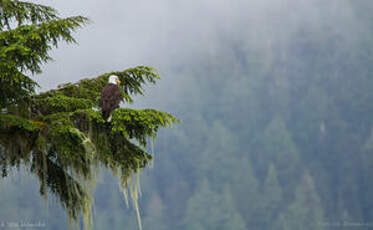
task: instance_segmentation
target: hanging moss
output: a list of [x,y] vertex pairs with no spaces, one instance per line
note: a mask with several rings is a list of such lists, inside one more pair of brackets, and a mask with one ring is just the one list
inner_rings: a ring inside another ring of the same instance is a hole
[[42,64],[50,61],[49,51],[61,41],[74,44],[73,31],[89,22],[87,18],[80,16],[61,18],[53,8],[33,3],[14,0],[0,0],[0,57],[0,168],[3,176],[7,176],[9,168],[25,164],[40,179],[40,193],[44,196],[50,192],[60,199],[68,214],[70,222],[74,225],[82,217],[86,230],[92,227],[91,209],[92,199],[90,195],[95,183],[94,173],[100,164],[117,173],[125,192],[128,186],[136,210],[140,229],[141,225],[137,201],[139,193],[137,187],[128,182],[133,175],[137,173],[151,161],[152,156],[145,151],[148,138],[154,139],[160,127],[168,127],[179,120],[169,114],[152,109],[138,110],[121,108],[113,112],[113,119],[111,123],[105,122],[97,109],[102,89],[104,88],[110,75],[115,73],[120,79],[123,98],[123,102],[132,103],[134,95],[143,94],[145,84],[155,84],[159,77],[154,68],[143,66],[139,66],[115,72],[106,73],[94,78],[83,79],[75,83],[66,83],[46,92],[35,94],[35,88],[39,85],[28,74],[40,73]]
[[88,184],[94,184],[94,172],[100,164],[117,173],[123,187],[123,191],[127,191],[127,186],[136,211],[140,229],[141,223],[137,200],[139,196],[139,183],[132,183],[131,178],[142,169],[152,160],[152,156],[145,151],[148,139],[154,139],[160,127],[169,127],[180,121],[171,114],[153,109],[139,109],[119,108],[112,112],[112,120],[109,124],[103,120],[101,113],[97,108],[101,91],[107,83],[108,75],[115,74],[121,79],[124,101],[131,102],[133,94],[143,94],[143,84],[148,83],[154,84],[159,77],[152,68],[140,66],[122,71],[109,73],[90,79],[84,79],[76,83],[68,83],[60,86],[56,89],[33,95],[26,114],[17,113],[16,109],[7,107],[8,113],[0,115],[0,146],[5,147],[5,154],[0,162],[0,167],[3,169],[24,163],[29,165],[32,172],[38,176],[41,183],[40,190],[41,194],[45,194],[49,191],[57,196],[67,211],[73,224],[82,216],[86,227],[92,226],[91,211],[91,186]]

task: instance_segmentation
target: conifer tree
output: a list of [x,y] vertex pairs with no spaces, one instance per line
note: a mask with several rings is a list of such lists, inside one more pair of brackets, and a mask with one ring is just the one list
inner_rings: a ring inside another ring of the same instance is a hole
[[236,206],[245,221],[247,226],[250,226],[250,229],[256,229],[257,223],[260,217],[258,211],[262,204],[261,193],[259,189],[259,183],[254,173],[252,164],[249,158],[245,156],[243,157],[237,162],[236,167],[232,176],[233,177],[233,181],[231,189]]
[[295,197],[294,201],[290,204],[285,212],[281,213],[278,219],[275,223],[275,229],[287,229],[285,230],[300,229],[321,230],[325,229],[324,215],[324,211],[322,206],[321,201],[318,195],[314,184],[313,179],[309,173],[305,172],[303,176],[300,184],[296,187]]
[[293,141],[291,133],[289,132],[283,119],[279,116],[274,116],[262,133],[257,136],[253,143],[254,154],[253,157],[253,164],[257,165],[256,171],[258,178],[264,181],[270,164],[273,164],[276,168],[278,182],[281,186],[283,191],[284,199],[287,200],[291,199],[292,192],[295,188],[296,184],[299,179],[298,172],[300,165],[299,151]]
[[212,190],[207,179],[203,179],[197,188],[193,196],[191,196],[187,203],[184,221],[185,225],[185,229],[189,230],[195,229],[202,230],[213,229],[222,230],[235,229],[240,230],[247,229],[245,222],[234,204],[231,192],[228,186],[225,186],[222,191],[215,192],[217,191]]
[[[82,214],[85,226],[89,228],[92,222],[90,213],[91,205],[90,190],[94,184],[94,168],[103,165],[110,169],[119,176],[125,189],[130,182],[130,176],[146,166],[152,157],[146,151],[148,139],[155,137],[159,128],[171,126],[177,119],[170,114],[152,109],[137,110],[126,108],[119,108],[112,113],[112,122],[108,123],[103,120],[97,107],[101,91],[106,84],[109,75],[114,74],[120,78],[124,102],[133,103],[132,95],[143,94],[143,86],[147,83],[154,84],[159,77],[153,68],[142,66],[104,74],[94,78],[81,80],[76,83],[67,83],[47,92],[36,94],[35,89],[39,85],[30,77],[41,72],[41,65],[51,60],[49,52],[53,47],[57,47],[60,42],[75,43],[72,32],[89,22],[87,18],[80,16],[61,18],[53,7],[15,0],[0,0],[0,166],[3,178],[7,175],[10,168],[25,164],[31,172],[37,175],[40,181],[40,192],[44,195],[50,192],[57,196],[72,220],[79,220]],[[129,188],[132,199],[137,200],[137,188],[133,186]]]
[[277,176],[277,172],[275,166],[272,164],[270,164],[268,170],[266,178],[264,182],[259,206],[256,211],[256,220],[255,218],[257,229],[271,229],[273,223],[276,218],[276,214],[279,213],[280,208],[283,200],[282,195],[282,189],[278,181]]

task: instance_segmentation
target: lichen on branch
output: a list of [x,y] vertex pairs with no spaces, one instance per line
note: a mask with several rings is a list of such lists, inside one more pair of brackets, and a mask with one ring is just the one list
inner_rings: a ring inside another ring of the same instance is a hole
[[[5,176],[9,167],[18,166],[21,162],[30,165],[32,171],[39,177],[41,184],[41,191],[44,195],[47,190],[58,196],[71,218],[77,220],[80,214],[90,215],[88,207],[91,201],[89,189],[84,185],[93,180],[95,168],[101,165],[106,167],[119,175],[122,185],[129,185],[128,180],[148,164],[152,157],[146,150],[148,139],[155,138],[159,129],[169,127],[179,120],[171,114],[153,109],[142,109],[119,108],[112,112],[112,122],[104,121],[97,106],[102,88],[107,84],[108,75],[115,74],[121,79],[122,85],[123,101],[133,102],[132,96],[136,94],[142,94],[144,84],[149,83],[155,84],[155,80],[160,78],[151,67],[140,66],[122,71],[108,73],[94,78],[81,80],[76,83],[69,83],[62,85],[55,89],[31,96],[31,101],[26,112],[19,113],[17,107],[7,106],[7,112],[0,113],[0,145],[5,147],[5,152],[1,154],[0,166]],[[62,179],[64,183],[59,183]]]
[[[152,158],[146,151],[147,139],[155,137],[160,127],[168,127],[179,120],[170,114],[152,109],[139,110],[120,108],[113,112],[111,124],[104,121],[98,108],[101,92],[107,83],[109,75],[116,74],[121,81],[123,102],[133,103],[133,96],[137,94],[143,95],[145,83],[154,84],[159,77],[154,68],[143,66],[139,66],[121,71],[106,73],[94,78],[84,79],[76,83],[66,83],[54,89],[36,95],[35,90],[39,85],[30,75],[40,73],[42,64],[46,63],[52,59],[48,52],[53,48],[57,47],[60,42],[76,43],[72,32],[90,22],[87,18],[80,16],[61,18],[55,9],[43,5],[16,0],[0,0],[0,166],[2,177],[7,176],[10,169],[24,164],[39,178],[41,194],[45,196],[48,191],[58,197],[71,219],[77,221],[83,214],[84,226],[89,229],[91,225],[91,201],[90,192],[94,184],[95,169],[102,165],[108,168],[119,177],[124,188],[128,185],[132,175],[145,167]],[[130,188],[130,193],[135,203],[138,220],[137,189]]]

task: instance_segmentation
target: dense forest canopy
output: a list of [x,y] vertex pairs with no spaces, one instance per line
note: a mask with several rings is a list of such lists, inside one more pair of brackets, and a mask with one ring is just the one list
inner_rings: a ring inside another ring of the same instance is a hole
[[[108,77],[113,74],[117,75],[122,82],[120,86],[124,102],[133,103],[132,95],[143,94],[143,86],[147,83],[154,84],[159,77],[155,69],[143,66],[103,74],[95,78],[83,79],[76,83],[66,83],[48,91],[37,94],[34,89],[39,85],[32,78],[32,74],[41,73],[41,65],[51,60],[49,51],[63,41],[70,43],[75,42],[71,32],[87,23],[88,19],[82,16],[61,18],[54,8],[29,2],[0,0],[0,19],[0,165],[2,177],[6,177],[12,168],[26,165],[28,170],[38,177],[40,184],[40,193],[47,198],[47,193],[54,194],[66,210],[71,221],[78,223],[82,215],[85,228],[90,229],[92,225],[91,207],[93,202],[91,195],[95,182],[95,174],[99,166],[105,166],[119,177],[126,199],[128,199],[127,188],[133,175],[146,166],[153,157],[145,151],[150,138],[155,139],[159,127],[168,127],[178,120],[170,114],[153,109],[140,109],[119,108],[112,112],[112,122],[105,122],[98,108],[101,92],[108,81]],[[129,191],[137,212],[137,218],[141,227],[139,211],[137,203],[138,191],[136,185],[130,184]]]

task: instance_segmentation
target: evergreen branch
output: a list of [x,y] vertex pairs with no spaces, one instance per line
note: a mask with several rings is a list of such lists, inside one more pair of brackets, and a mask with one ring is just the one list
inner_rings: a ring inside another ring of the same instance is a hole
[[152,109],[148,109],[142,110],[125,108],[116,109],[113,113],[112,130],[115,133],[122,133],[122,135],[128,138],[135,138],[142,146],[146,147],[147,142],[147,138],[151,137],[153,139],[156,135],[159,127],[164,127],[166,128],[173,125],[175,122],[179,122],[181,121],[170,114],[160,111]]
[[0,96],[0,109],[12,103],[18,104],[31,101],[29,99],[34,92],[35,87],[39,85],[23,73],[28,71],[32,73],[41,73],[41,65],[51,59],[48,53],[53,46],[57,47],[57,43],[62,40],[68,42],[76,42],[72,36],[72,32],[77,28],[88,22],[87,18],[78,16],[64,19],[53,20],[34,25],[28,25],[20,26],[12,30],[0,32]]
[[34,25],[28,25],[20,26],[12,30],[0,32],[0,61],[5,63],[9,66],[18,69],[23,72],[28,70],[32,73],[40,73],[41,71],[40,65],[52,59],[48,54],[52,47],[57,47],[59,41],[64,41],[68,43],[76,43],[75,39],[71,36],[73,31],[88,22],[88,19],[84,17],[79,16],[77,17],[69,17],[71,18],[53,20]]
[[91,108],[96,105],[90,101],[91,100],[80,98],[69,97],[62,95],[58,95],[58,94],[52,97],[43,98],[39,98],[35,99],[33,104],[34,108],[38,108],[36,109],[45,116],[50,114],[62,112],[71,112],[75,111],[79,109],[87,109]]
[[4,108],[10,106],[25,104],[29,104],[31,101],[31,97],[30,95],[34,93],[34,88],[39,85],[30,78],[15,68],[6,65],[6,63],[0,63],[0,108]]
[[39,23],[45,21],[53,20],[58,19],[58,16],[56,10],[50,7],[38,4],[28,2],[7,0],[0,0],[0,7],[2,10],[2,15],[0,15],[0,30],[4,30],[3,29],[5,25],[9,31],[11,29],[9,21],[14,20],[17,22],[18,26],[23,25],[29,22],[33,24]]
[[0,114],[0,132],[4,133],[11,132],[12,129],[17,129],[22,131],[23,132],[34,132],[40,130],[40,127],[31,121],[31,120],[20,117],[20,116],[8,114]]
[[85,79],[81,80],[76,83],[68,83],[58,86],[58,88],[41,93],[36,97],[50,97],[56,94],[60,94],[71,97],[83,98],[91,100],[98,104],[102,89],[106,86],[108,77],[113,74],[117,75],[121,81],[121,87],[123,91],[123,100],[129,103],[133,102],[131,95],[139,94],[143,95],[143,86],[147,83],[155,84],[157,79],[160,79],[159,75],[155,72],[157,70],[151,67],[141,66],[137,66],[137,67],[126,69],[122,71],[117,71],[103,74],[95,78]]
[[[80,213],[84,215],[85,225],[90,223],[87,218],[90,213],[90,197],[89,190],[83,183],[92,180],[92,166],[102,163],[114,171],[121,170],[122,183],[126,187],[128,178],[134,173],[145,167],[152,157],[145,149],[148,139],[156,136],[159,127],[168,127],[178,121],[175,117],[164,112],[151,109],[142,110],[126,109],[118,109],[113,112],[113,120],[110,124],[103,120],[101,112],[95,109],[100,98],[102,89],[107,85],[108,77],[113,74],[117,75],[121,81],[123,101],[133,103],[132,95],[142,94],[146,83],[155,84],[159,77],[154,68],[142,66],[104,74],[95,78],[84,79],[74,84],[68,83],[46,92],[35,95],[35,88],[39,85],[25,73],[41,73],[41,65],[52,59],[48,53],[53,47],[57,47],[59,42],[77,43],[72,34],[76,29],[89,22],[87,18],[79,16],[61,19],[53,8],[46,6],[15,0],[0,0],[0,149],[5,153],[0,159],[0,166],[3,170],[3,175],[6,176],[8,167],[18,166],[22,163],[31,163],[31,172],[37,174],[41,183],[41,194],[46,194],[46,188],[59,197],[69,214],[70,219],[78,220]],[[140,145],[130,142],[131,138],[137,139]]]

